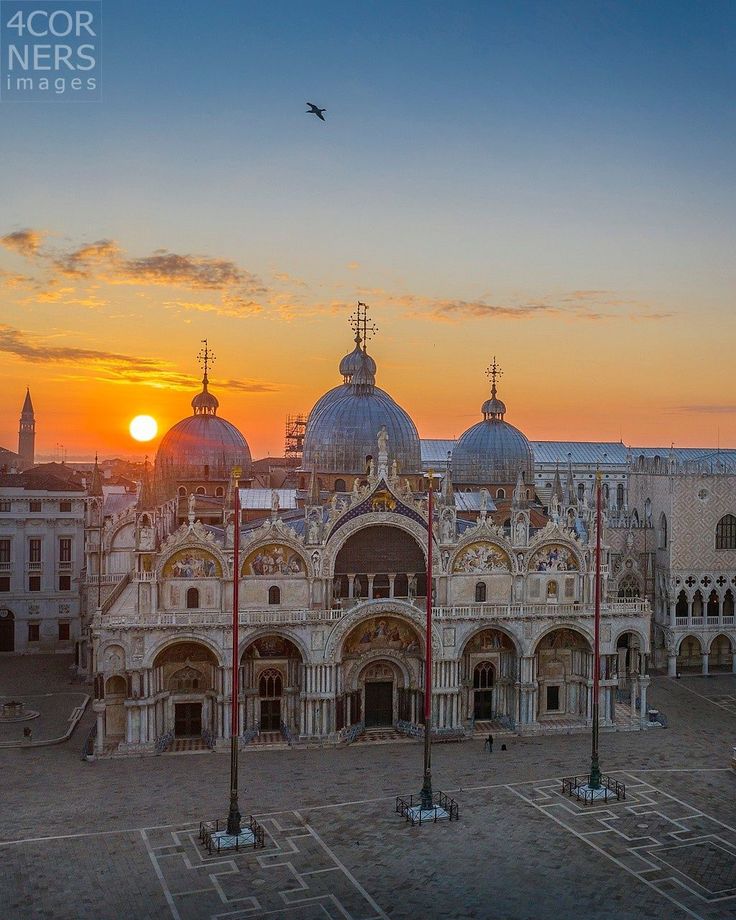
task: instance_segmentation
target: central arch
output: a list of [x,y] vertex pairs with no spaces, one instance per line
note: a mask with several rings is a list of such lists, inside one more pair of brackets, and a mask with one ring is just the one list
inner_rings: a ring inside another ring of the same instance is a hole
[[334,563],[333,597],[341,602],[341,606],[348,606],[367,598],[426,597],[426,564],[424,551],[413,535],[403,528],[386,524],[377,524],[364,527],[349,535],[338,551]]
[[341,671],[343,694],[337,705],[337,729],[363,721],[366,727],[392,726],[398,721],[417,722],[421,711],[422,688],[424,679],[422,638],[414,625],[395,615],[381,613],[363,619],[347,633],[341,647]]

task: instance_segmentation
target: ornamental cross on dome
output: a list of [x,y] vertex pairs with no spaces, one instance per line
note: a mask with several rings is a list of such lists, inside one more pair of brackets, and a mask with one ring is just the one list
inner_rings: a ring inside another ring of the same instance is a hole
[[355,340],[358,345],[362,343],[365,349],[368,340],[376,334],[378,329],[372,321],[369,322],[368,311],[368,306],[364,303],[358,301],[356,311],[349,318],[349,323],[355,334]]
[[491,392],[492,398],[496,398],[497,390],[496,384],[498,379],[503,375],[503,371],[497,363],[495,354],[492,363],[486,370],[486,375],[492,382]]
[[197,354],[197,359],[204,371],[204,383],[208,382],[208,367],[215,362],[216,358],[213,352],[208,347],[208,340],[205,339],[201,341],[205,347]]

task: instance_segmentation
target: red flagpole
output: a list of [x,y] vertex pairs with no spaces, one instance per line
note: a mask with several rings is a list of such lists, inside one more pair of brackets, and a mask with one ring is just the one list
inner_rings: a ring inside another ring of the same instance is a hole
[[428,506],[428,527],[426,593],[426,644],[425,667],[425,690],[424,713],[425,730],[424,743],[424,779],[421,794],[421,809],[426,810],[433,808],[433,799],[431,777],[431,706],[432,682],[432,572],[433,510],[433,470],[429,470]]
[[432,661],[432,594],[433,560],[432,543],[433,535],[432,530],[433,508],[433,483],[430,477],[428,499],[428,515],[429,521],[427,555],[426,624],[426,668],[425,691],[425,722],[428,726],[431,717]]
[[233,470],[234,500],[233,572],[233,608],[232,677],[231,743],[230,786],[230,803],[227,824],[227,834],[238,837],[241,832],[241,817],[238,801],[238,751],[239,717],[238,689],[239,667],[238,653],[239,601],[238,591],[239,587],[239,551],[240,533],[239,470]]
[[595,558],[595,596],[594,619],[594,663],[593,686],[593,721],[591,767],[589,784],[592,789],[600,789],[601,781],[598,747],[599,731],[600,662],[600,632],[601,600],[601,541],[602,519],[602,500],[601,477],[599,470],[596,477],[596,535]]
[[235,521],[233,550],[234,558],[233,567],[234,571],[233,586],[233,613],[232,678],[233,682],[232,699],[231,734],[237,737],[239,732],[238,693],[239,662],[238,658],[239,636],[239,560],[240,524],[239,486],[236,478],[234,501],[234,517]]

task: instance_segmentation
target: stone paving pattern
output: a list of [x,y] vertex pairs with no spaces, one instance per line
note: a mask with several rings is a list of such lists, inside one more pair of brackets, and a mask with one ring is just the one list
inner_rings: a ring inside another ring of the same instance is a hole
[[[3,918],[120,918],[271,917],[280,920],[483,918],[507,920],[583,918],[708,919],[736,917],[736,771],[730,770],[731,748],[736,742],[736,715],[722,698],[736,696],[736,677],[726,675],[709,678],[654,678],[649,697],[669,718],[670,728],[600,736],[603,771],[624,774],[630,793],[625,802],[587,808],[560,795],[559,777],[585,771],[589,761],[589,738],[579,735],[504,739],[509,751],[488,753],[480,740],[433,747],[434,787],[452,793],[460,803],[460,821],[412,828],[393,813],[393,795],[418,791],[421,779],[422,744],[408,743],[243,753],[240,759],[241,809],[256,814],[266,830],[267,849],[209,858],[195,840],[199,819],[222,816],[227,810],[228,756],[210,753],[81,762],[78,749],[93,719],[88,712],[70,741],[56,747],[0,751],[3,791],[0,801],[0,900]],[[54,689],[52,676],[35,679],[38,692]]]

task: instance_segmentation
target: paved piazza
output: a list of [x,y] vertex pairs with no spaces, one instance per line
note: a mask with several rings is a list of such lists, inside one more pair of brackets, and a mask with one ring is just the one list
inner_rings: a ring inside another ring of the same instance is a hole
[[[418,918],[663,918],[736,918],[736,772],[730,768],[731,749],[736,740],[736,676],[653,678],[650,700],[667,714],[671,728],[602,735],[602,766],[627,783],[627,801],[586,808],[560,794],[559,777],[585,768],[589,753],[588,737],[572,735],[499,739],[491,756],[478,741],[434,747],[434,786],[452,793],[460,803],[460,822],[410,828],[393,811],[393,795],[419,790],[422,751],[419,743],[357,744],[347,748],[248,752],[241,755],[241,807],[257,815],[266,832],[266,849],[208,856],[197,841],[198,820],[223,815],[227,805],[228,756],[202,752],[82,763],[78,751],[94,716],[88,711],[69,742],[52,747],[0,751],[2,773],[0,902],[3,918],[273,918],[277,920],[358,920]],[[60,666],[33,678],[34,660],[26,657],[24,677],[42,693],[64,672]]]

